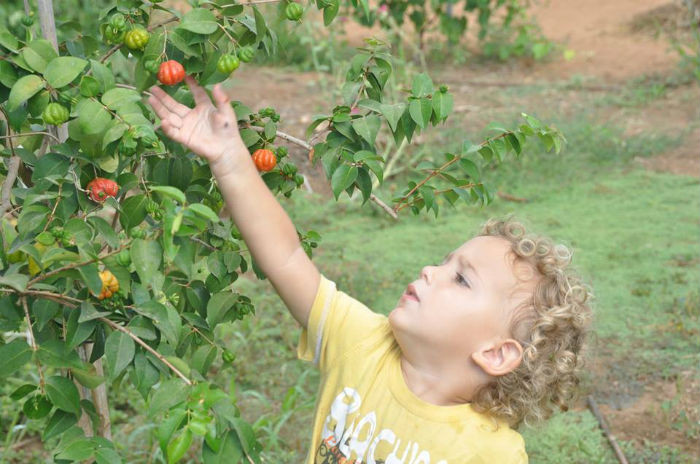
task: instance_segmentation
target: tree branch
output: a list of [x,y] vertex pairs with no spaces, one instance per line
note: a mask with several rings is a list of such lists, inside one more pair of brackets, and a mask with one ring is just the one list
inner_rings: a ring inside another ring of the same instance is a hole
[[105,323],[114,329],[122,332],[126,334],[145,349],[155,356],[168,367],[188,385],[191,386],[192,382],[180,371],[159,353],[126,328],[108,319],[100,317],[99,320]]
[[[26,300],[26,297],[21,297],[22,304],[28,329],[30,344],[35,353],[38,349],[33,331],[30,317],[28,307]],[[37,366],[40,379],[40,388],[43,394],[44,390],[45,382],[41,365],[39,359],[35,355],[35,359]]]
[[[290,135],[283,132],[277,131],[276,136],[281,138],[292,143],[300,146],[310,151],[313,147],[308,143],[302,140]],[[385,203],[375,195],[371,193],[370,200],[377,204],[381,208],[394,219],[398,219],[397,214]],[[264,132],[264,128],[259,126],[247,125],[246,127],[252,130],[259,132]]]
[[122,250],[128,246],[128,243],[102,256],[86,261],[78,263],[73,263],[54,270],[49,272],[45,274],[41,274],[27,283],[27,288],[28,288],[35,284],[61,272],[91,264],[118,253]]

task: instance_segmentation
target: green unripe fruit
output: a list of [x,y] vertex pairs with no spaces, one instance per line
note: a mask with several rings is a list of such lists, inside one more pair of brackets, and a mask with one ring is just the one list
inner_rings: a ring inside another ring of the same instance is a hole
[[139,50],[143,49],[148,42],[150,37],[150,35],[145,29],[137,28],[131,30],[127,32],[124,38],[124,42],[129,49],[134,50]]
[[122,43],[126,32],[122,29],[116,28],[110,25],[107,25],[104,30],[103,34],[105,39],[107,43],[112,44],[117,44]]
[[126,20],[124,16],[120,13],[115,13],[115,14],[111,16],[109,24],[116,29],[123,29],[126,25]]
[[285,16],[291,21],[299,21],[303,15],[304,9],[301,5],[295,2],[290,2],[285,9]]
[[129,236],[132,238],[137,239],[142,239],[146,237],[146,231],[143,229],[135,227],[136,228],[132,228],[129,232]]
[[220,57],[217,63],[217,70],[223,74],[230,74],[239,67],[240,61],[238,57],[234,55],[226,54]]
[[36,239],[38,243],[45,246],[49,246],[54,244],[56,239],[50,232],[46,231],[44,231],[37,235]]
[[146,60],[143,65],[145,70],[153,74],[157,74],[159,70],[160,66],[160,61],[156,60]]
[[52,102],[48,104],[42,114],[42,118],[47,124],[58,125],[65,123],[69,118],[70,114],[68,109],[59,103]]
[[226,350],[224,350],[222,354],[222,359],[225,363],[229,364],[233,362],[234,361],[236,357],[234,353],[230,351]]
[[27,15],[23,17],[21,21],[23,25],[27,27],[31,26],[34,22],[34,18],[32,16],[28,15]]
[[117,262],[120,266],[127,267],[130,265],[131,261],[130,254],[128,249],[122,249],[117,255]]
[[252,47],[248,46],[243,46],[238,52],[238,56],[242,62],[249,62],[253,59],[255,54],[255,50]]

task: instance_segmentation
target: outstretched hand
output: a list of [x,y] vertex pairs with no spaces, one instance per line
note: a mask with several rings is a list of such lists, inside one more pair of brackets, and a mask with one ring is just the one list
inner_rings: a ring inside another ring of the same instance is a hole
[[179,103],[157,86],[151,87],[148,101],[161,120],[161,128],[165,134],[173,140],[183,144],[195,153],[208,160],[211,165],[221,162],[225,154],[238,149],[243,145],[238,129],[236,116],[232,108],[228,97],[218,84],[213,87],[212,93],[216,106],[212,102],[205,90],[190,76],[186,76],[185,80],[191,91],[195,101],[195,107],[191,108]]

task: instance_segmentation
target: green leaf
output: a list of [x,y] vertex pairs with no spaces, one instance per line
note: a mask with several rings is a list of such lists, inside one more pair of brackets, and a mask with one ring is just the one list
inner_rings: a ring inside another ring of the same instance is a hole
[[39,159],[37,163],[35,164],[32,179],[35,183],[43,179],[59,179],[63,178],[67,175],[70,168],[70,160],[64,156],[57,153],[48,153]]
[[438,92],[433,95],[432,103],[433,109],[435,113],[438,121],[444,121],[452,111],[453,107],[453,98],[451,94],[447,93]]
[[120,243],[119,239],[117,234],[109,223],[104,219],[98,216],[90,216],[87,221],[97,230],[100,237],[105,240],[105,243],[112,248],[118,248]]
[[341,192],[349,187],[356,180],[358,173],[358,169],[356,166],[352,166],[345,164],[341,164],[334,172],[331,179],[331,184],[334,195],[337,201]]
[[119,464],[123,462],[120,456],[117,451],[111,448],[103,447],[99,447],[95,449],[94,456],[97,464]]
[[14,53],[18,53],[19,42],[16,37],[15,37],[8,31],[3,27],[0,31],[0,45],[1,45],[9,50]]
[[381,125],[381,121],[378,115],[371,114],[361,118],[353,119],[351,122],[353,129],[364,139],[371,145],[374,146],[377,134]]
[[132,243],[130,250],[131,259],[136,271],[139,276],[141,283],[145,284],[150,283],[154,275],[159,268],[162,260],[162,249],[160,245],[157,241],[139,239],[135,239]]
[[48,64],[43,74],[44,77],[51,87],[58,89],[66,86],[78,77],[89,62],[79,58],[66,56],[62,56],[53,59]]
[[84,281],[91,292],[95,295],[99,295],[102,289],[102,281],[99,275],[99,271],[97,266],[94,262],[90,264],[78,267],[78,271]]
[[10,91],[7,108],[10,112],[16,110],[20,105],[33,96],[45,87],[46,83],[42,78],[36,75],[28,75],[22,77],[15,82]]
[[131,362],[135,353],[135,345],[131,337],[120,331],[116,330],[107,337],[105,345],[105,370],[110,380],[115,379]]
[[187,410],[183,408],[179,408],[168,411],[167,417],[165,417],[159,424],[157,435],[161,449],[165,452],[167,449],[167,445],[170,441],[175,431],[179,429],[183,421],[187,415]]
[[168,444],[167,449],[167,458],[168,464],[172,464],[178,462],[185,455],[192,443],[193,439],[192,432],[186,427],[179,435]]
[[202,458],[204,464],[226,464],[239,462],[243,457],[243,449],[238,437],[233,431],[229,430],[225,434],[220,440],[219,447],[216,451],[210,447],[208,442],[204,442],[202,449]]
[[479,179],[480,176],[479,171],[477,166],[474,162],[470,160],[465,158],[461,158],[459,162],[461,167],[466,173],[470,179],[475,180]]
[[28,394],[34,391],[38,388],[36,385],[30,384],[24,384],[16,389],[10,394],[10,398],[16,401],[21,399]]
[[94,319],[83,323],[79,323],[80,312],[76,310],[71,311],[66,324],[66,333],[65,338],[66,344],[69,349],[72,349],[76,347],[88,338],[92,333],[96,325],[97,321]]
[[163,336],[167,340],[173,345],[177,345],[179,333],[181,328],[181,321],[178,314],[164,305],[152,300],[150,300],[140,305],[136,308],[144,315],[152,319],[155,325],[161,332]]
[[138,194],[124,199],[120,205],[121,212],[119,219],[122,226],[125,230],[129,230],[134,227],[138,226],[145,218],[147,213],[146,210],[146,206],[148,199],[144,194]]
[[421,129],[425,128],[430,120],[431,115],[433,110],[431,100],[427,98],[419,98],[421,99],[412,100],[409,105],[409,113],[412,119]]
[[98,61],[94,60],[90,60],[91,69],[93,73],[93,75],[100,84],[100,88],[101,92],[105,92],[115,86],[115,81],[114,76],[111,70],[106,66]]
[[388,123],[392,131],[396,131],[397,125],[406,108],[406,103],[399,103],[391,105],[385,104],[381,104],[380,107],[381,112],[387,120]]
[[113,110],[117,110],[122,106],[132,103],[139,102],[141,98],[140,94],[135,90],[124,88],[113,88],[104,93],[101,100],[104,105]]
[[58,56],[52,45],[48,40],[42,39],[35,39],[22,50],[22,56],[27,64],[35,71],[39,73],[44,73],[48,63]]
[[0,358],[2,361],[0,364],[0,377],[6,379],[12,374],[26,364],[32,358],[32,351],[26,340],[20,339],[16,339],[6,345],[0,345]]
[[340,5],[340,1],[334,1],[328,6],[323,9],[323,18],[325,26],[329,26],[337,15],[339,10]]
[[72,413],[78,416],[81,414],[80,397],[77,389],[74,383],[65,377],[61,376],[53,376],[46,379],[45,385],[46,393],[53,404],[58,408],[67,412]]
[[5,60],[0,60],[0,84],[8,88],[10,88],[14,85],[17,80],[17,76],[16,72],[10,63]]
[[212,328],[216,326],[224,320],[226,314],[234,305],[238,300],[238,295],[229,291],[223,291],[225,292],[215,293],[209,300],[207,306],[207,321]]
[[172,378],[161,383],[157,390],[154,391],[149,402],[148,414],[152,417],[156,416],[166,410],[171,408],[181,402],[185,401],[187,397],[188,386],[179,378]]
[[426,73],[421,73],[414,76],[412,84],[412,92],[414,97],[424,97],[432,94],[433,90],[433,83],[431,79]]
[[181,21],[180,28],[199,34],[212,34],[217,30],[218,24],[214,15],[210,10],[203,8],[194,8],[184,15]]
[[205,205],[200,203],[195,203],[187,206],[187,210],[190,210],[196,214],[217,224],[220,220],[219,217],[212,209]]
[[112,120],[112,116],[103,105],[92,99],[81,99],[76,106],[76,111],[78,115],[77,120],[81,131],[86,135],[98,134],[106,130]]
[[0,277],[0,284],[14,289],[21,292],[25,290],[29,279],[27,275],[17,273],[1,276]]
[[186,198],[184,193],[180,189],[169,186],[162,185],[158,186],[153,186],[149,187],[149,191],[159,193],[167,197],[169,197],[177,201],[182,204],[186,203]]
[[85,438],[81,438],[71,442],[55,456],[55,460],[83,461],[88,459],[93,456],[95,448],[95,444],[92,440]]
[[57,409],[51,417],[45,427],[42,436],[43,441],[47,440],[61,434],[72,426],[77,423],[76,415]]

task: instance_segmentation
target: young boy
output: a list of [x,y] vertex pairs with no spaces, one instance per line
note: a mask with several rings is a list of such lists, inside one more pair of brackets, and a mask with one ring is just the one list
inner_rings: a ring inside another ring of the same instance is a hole
[[303,330],[298,351],[300,357],[318,364],[322,374],[308,463],[503,464],[528,462],[523,440],[510,426],[547,418],[555,405],[565,410],[578,382],[582,345],[590,314],[588,290],[568,268],[571,252],[544,238],[526,236],[523,226],[512,220],[487,222],[480,234],[450,253],[441,264],[424,267],[417,278],[409,284],[388,318],[373,312],[335,287],[334,283],[322,276],[300,246],[294,225],[260,177],[241,138],[229,99],[218,85],[213,88],[214,105],[203,88],[188,75],[186,79],[197,105],[192,109],[178,103],[155,86],[149,101],[160,118],[163,133],[208,160],[231,215],[253,256]]

